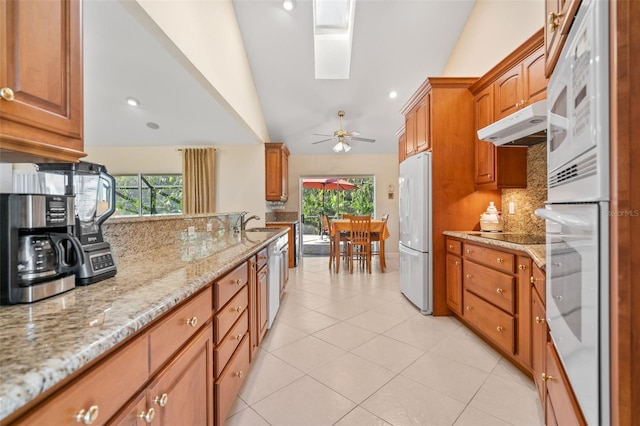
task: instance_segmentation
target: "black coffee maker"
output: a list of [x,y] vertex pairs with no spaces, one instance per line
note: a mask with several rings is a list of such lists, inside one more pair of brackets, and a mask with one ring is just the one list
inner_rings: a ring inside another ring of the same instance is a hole
[[79,266],[82,254],[79,242],[73,234],[74,216],[74,198],[69,196],[36,194],[0,194],[0,304],[4,305],[34,302],[73,289],[75,285],[76,272]]
[[61,193],[75,197],[75,222],[73,228],[74,234],[80,242],[83,253],[83,258],[76,274],[76,285],[88,285],[105,279],[114,276],[117,272],[115,260],[109,243],[104,240],[101,224],[115,212],[115,179],[108,174],[105,166],[98,164],[81,161],[77,163],[44,163],[35,165],[40,179],[40,183],[47,193]]

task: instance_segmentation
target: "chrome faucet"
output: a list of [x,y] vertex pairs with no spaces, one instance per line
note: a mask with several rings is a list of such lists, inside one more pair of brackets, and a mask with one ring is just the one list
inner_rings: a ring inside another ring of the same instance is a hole
[[245,230],[246,229],[246,225],[249,221],[254,219],[256,220],[260,220],[260,217],[256,215],[253,215],[242,221],[241,226],[241,230]]
[[[245,215],[249,213],[245,211],[243,211],[240,215],[233,228],[234,232],[236,232],[237,233],[246,229],[246,225],[249,221],[253,219],[260,220],[260,217],[256,215],[253,215],[246,219],[245,220]],[[238,227],[238,222],[240,225],[239,229]]]

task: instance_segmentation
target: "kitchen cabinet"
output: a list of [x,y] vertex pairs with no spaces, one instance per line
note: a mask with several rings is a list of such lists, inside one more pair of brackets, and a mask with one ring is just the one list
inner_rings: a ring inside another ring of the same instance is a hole
[[404,143],[405,147],[403,159],[413,155],[419,152],[425,151],[431,149],[431,92],[425,92],[421,96],[409,111],[405,113],[405,130]]
[[571,26],[581,2],[580,0],[545,0],[545,14],[547,21],[544,30],[545,64],[545,77],[550,77],[557,62]]
[[479,140],[477,136],[478,130],[530,104],[546,98],[547,79],[544,74],[544,61],[543,32],[540,30],[471,86],[471,90],[474,96],[475,182],[476,189],[481,190],[509,188],[525,188],[527,184],[527,146],[496,146],[489,142]]
[[268,294],[267,279],[268,281],[267,252],[266,247],[255,256],[249,260],[251,275],[249,282],[250,288],[250,335],[250,358],[253,359],[254,354],[261,342],[267,329],[268,307],[267,300]]
[[460,257],[461,251],[461,242],[450,238],[446,238],[445,242],[447,249],[446,262],[446,284],[447,306],[454,312],[459,315],[462,315],[462,288],[463,284],[462,277],[462,258]]
[[284,143],[265,143],[265,171],[266,175],[265,184],[265,195],[267,201],[281,201],[283,202],[288,200],[288,163],[289,151]]
[[580,425],[586,425],[585,421],[563,369],[555,347],[552,342],[548,342],[546,347],[545,372],[541,374],[541,378],[546,384],[546,397],[545,422],[548,426],[554,424],[563,426]]
[[[297,265],[297,261],[296,256],[298,255],[299,227],[299,222],[274,222],[266,223],[266,227],[281,228],[288,228],[288,234],[287,232],[288,242],[288,249],[286,254],[288,261],[288,268],[295,268]],[[288,272],[285,281],[285,283],[288,279]]]
[[0,158],[2,162],[18,162],[75,161],[85,156],[83,142],[82,30],[81,2],[77,0],[19,1],[0,0],[0,30],[3,34],[0,40],[0,122]]
[[409,157],[413,155],[417,152],[417,139],[416,128],[417,116],[415,110],[411,110],[406,114],[405,119],[405,158]]
[[546,353],[548,328],[546,322],[546,310],[541,298],[535,289],[532,289],[531,302],[532,319],[531,326],[532,332],[531,336],[532,354],[532,370],[533,378],[543,405],[546,399],[546,382],[542,379],[542,375],[546,370]]
[[398,142],[398,147],[399,145],[398,151],[399,155],[398,162],[399,164],[403,162],[406,157],[406,134],[404,131],[399,135]]

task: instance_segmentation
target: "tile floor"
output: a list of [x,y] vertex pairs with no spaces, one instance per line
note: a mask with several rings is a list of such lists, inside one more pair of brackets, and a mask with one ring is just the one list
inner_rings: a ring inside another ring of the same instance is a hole
[[268,332],[226,421],[226,426],[273,425],[395,425],[543,425],[543,414],[533,382],[454,318],[423,316],[399,291],[398,259],[387,259],[387,272],[381,274],[376,263],[372,276],[357,270],[351,276],[345,267],[337,274],[328,272],[328,257],[305,257],[298,268],[292,270],[276,321]]

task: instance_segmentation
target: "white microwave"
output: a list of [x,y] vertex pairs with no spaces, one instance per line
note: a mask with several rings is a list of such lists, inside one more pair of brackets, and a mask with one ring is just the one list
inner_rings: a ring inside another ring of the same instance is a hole
[[547,90],[547,130],[548,192],[549,202],[602,201],[609,199],[609,63],[608,2],[593,0],[585,0],[581,6],[566,44],[550,79]]

